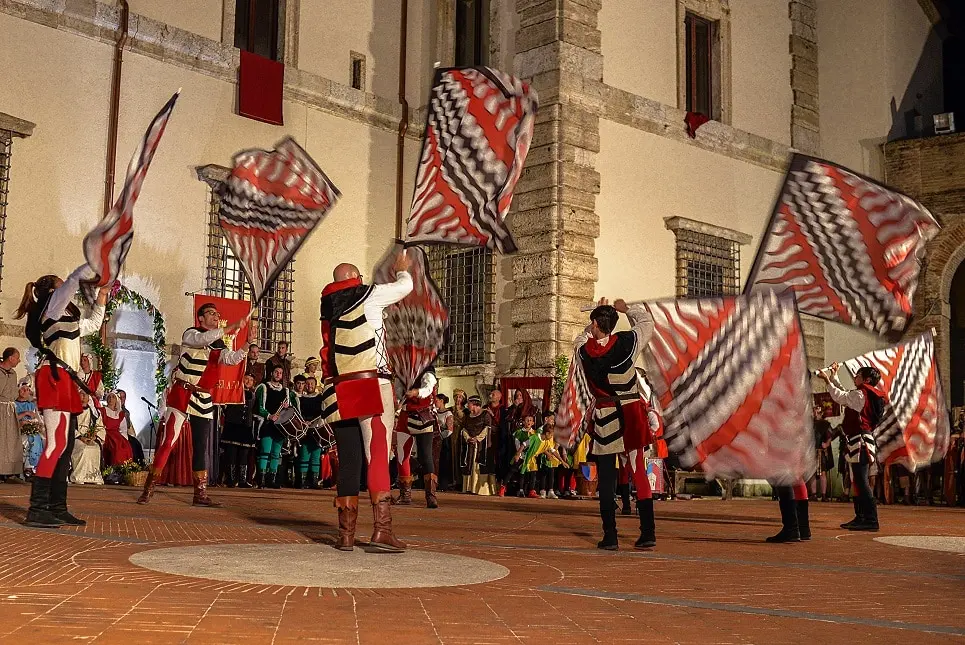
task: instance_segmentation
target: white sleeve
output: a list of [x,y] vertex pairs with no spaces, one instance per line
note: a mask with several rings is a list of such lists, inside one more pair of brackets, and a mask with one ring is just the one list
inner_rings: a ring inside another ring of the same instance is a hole
[[247,356],[247,351],[243,349],[237,350],[222,350],[219,357],[219,363],[226,365],[237,365],[244,361]]
[[860,412],[864,409],[865,399],[863,392],[858,389],[848,391],[841,388],[836,375],[828,385],[829,394],[834,401],[841,405],[844,405],[856,411]]
[[655,327],[654,321],[648,310],[643,305],[637,304],[629,305],[627,315],[632,327],[631,331],[636,335],[637,345],[637,352],[642,351],[649,342]]
[[210,330],[205,332],[198,331],[197,329],[189,328],[182,334],[182,346],[197,348],[207,347],[222,337],[223,333],[221,329]]
[[659,418],[656,412],[652,409],[648,411],[648,422],[649,428],[653,434],[654,433],[659,430],[660,423],[659,422]]
[[418,391],[418,398],[425,398],[431,395],[433,390],[437,384],[437,378],[431,372],[427,372],[423,377],[421,381],[421,386]]
[[60,287],[53,292],[47,305],[44,317],[56,320],[63,316],[68,306],[79,289],[81,279],[87,275],[90,270],[88,266],[84,264],[70,274]]
[[408,295],[413,289],[413,282],[411,276],[408,272],[403,271],[397,273],[395,282],[387,284],[378,284],[374,285],[371,293],[366,301],[366,305],[370,304],[383,308],[396,303],[400,301]]
[[90,316],[86,318],[81,318],[79,325],[81,335],[85,336],[96,333],[99,331],[103,323],[106,309],[104,305],[95,304],[90,311]]
[[585,329],[583,333],[579,334],[574,341],[574,349],[577,350],[587,343],[591,336],[589,324]]

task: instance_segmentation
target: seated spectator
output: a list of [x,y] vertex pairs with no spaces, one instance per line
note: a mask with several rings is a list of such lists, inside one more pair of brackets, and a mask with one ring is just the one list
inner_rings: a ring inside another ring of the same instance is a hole
[[112,392],[107,395],[107,404],[102,410],[102,420],[106,433],[106,437],[103,447],[103,454],[106,465],[115,466],[133,459],[133,452],[130,442],[127,437],[127,421],[121,406],[120,398],[116,392]]
[[44,426],[35,402],[32,390],[31,380],[28,376],[20,381],[19,386],[18,397],[15,402],[15,407],[24,449],[24,464],[25,476],[32,476],[38,463],[44,447]]
[[70,477],[71,483],[80,484],[104,484],[101,472],[101,461],[102,445],[106,438],[106,431],[101,418],[86,392],[81,392],[80,397],[83,410],[78,416],[75,432],[75,440],[71,458],[72,464],[72,471]]

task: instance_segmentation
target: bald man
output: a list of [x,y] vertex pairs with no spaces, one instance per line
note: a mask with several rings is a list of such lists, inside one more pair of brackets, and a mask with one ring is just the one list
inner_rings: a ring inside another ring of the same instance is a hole
[[394,395],[385,347],[383,313],[386,307],[400,301],[413,290],[413,281],[408,271],[409,260],[404,252],[399,254],[393,267],[397,279],[391,284],[363,285],[358,268],[348,263],[338,264],[333,273],[334,282],[324,288],[321,299],[322,369],[325,385],[322,395],[325,416],[334,429],[339,458],[336,506],[338,514],[339,536],[336,549],[351,551],[354,547],[363,453],[367,463],[367,486],[373,510],[374,525],[369,547],[384,552],[401,552],[407,547],[393,535],[390,510],[389,454],[394,424]]

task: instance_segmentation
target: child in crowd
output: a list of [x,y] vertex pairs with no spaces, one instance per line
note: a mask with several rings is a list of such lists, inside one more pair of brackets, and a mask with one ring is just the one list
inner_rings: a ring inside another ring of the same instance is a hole
[[535,489],[535,482],[530,482],[535,475],[530,476],[526,469],[525,456],[529,448],[530,440],[534,437],[539,437],[535,427],[535,417],[531,414],[524,416],[522,420],[523,426],[513,434],[516,450],[515,455],[512,461],[507,483],[500,490],[500,495],[505,495],[506,489],[518,486],[517,497],[525,497],[528,490]]
[[18,397],[15,402],[16,413],[24,448],[24,471],[25,477],[32,476],[40,459],[44,446],[44,427],[34,399],[29,377],[19,382]]
[[558,499],[553,487],[556,468],[563,463],[563,459],[558,450],[553,426],[544,425],[541,431],[541,439],[537,457],[538,464],[539,498]]

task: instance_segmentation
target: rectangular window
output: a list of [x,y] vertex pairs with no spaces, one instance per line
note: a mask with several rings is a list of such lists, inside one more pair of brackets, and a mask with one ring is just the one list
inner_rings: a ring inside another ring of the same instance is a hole
[[493,362],[495,334],[494,314],[495,308],[495,273],[494,256],[491,250],[484,248],[456,248],[434,245],[427,249],[430,271],[450,309],[450,337],[448,345],[441,357],[441,364],[447,366],[463,366]]
[[676,297],[696,298],[717,297],[727,295],[735,295],[739,294],[740,256],[739,243],[705,233],[680,228],[676,232]]
[[279,60],[279,28],[280,0],[236,0],[234,45],[240,49],[248,51],[273,60]]
[[363,90],[365,83],[365,56],[356,52],[350,52],[350,83],[352,88],[358,90]]
[[[227,298],[251,300],[252,294],[240,263],[229,246],[218,221],[220,199],[216,190],[212,190],[210,202],[208,240],[208,252],[205,291],[211,295]],[[294,277],[292,264],[290,263],[266,293],[252,319],[257,332],[257,338],[251,338],[264,350],[274,350],[281,341],[291,343],[292,331]]]
[[719,119],[719,84],[715,79],[719,78],[719,64],[717,52],[718,21],[712,21],[687,11],[685,19],[686,81],[686,111],[703,114],[712,119]]
[[488,0],[456,0],[455,61],[455,66],[468,66],[487,65],[489,57],[489,23],[490,4]]
[[12,141],[13,136],[11,132],[7,130],[0,130],[0,285],[2,285],[3,265],[6,223],[9,188]]

